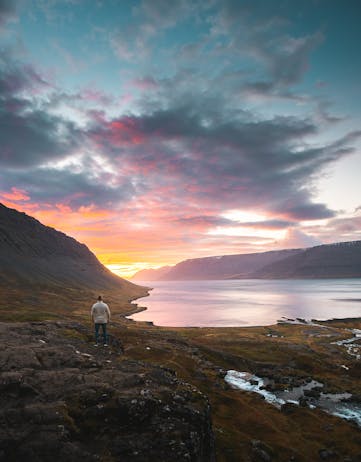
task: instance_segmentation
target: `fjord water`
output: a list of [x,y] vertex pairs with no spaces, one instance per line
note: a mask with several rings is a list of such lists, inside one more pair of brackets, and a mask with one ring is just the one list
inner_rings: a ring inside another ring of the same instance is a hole
[[283,317],[290,318],[314,319],[323,320],[336,318],[361,317],[361,279],[323,279],[321,280],[218,280],[196,281],[153,281],[149,283],[145,282],[140,284],[153,288],[148,297],[138,300],[137,304],[143,307],[147,307],[147,310],[132,315],[131,319],[139,321],[151,321],[157,326],[191,327],[257,326],[274,324]]

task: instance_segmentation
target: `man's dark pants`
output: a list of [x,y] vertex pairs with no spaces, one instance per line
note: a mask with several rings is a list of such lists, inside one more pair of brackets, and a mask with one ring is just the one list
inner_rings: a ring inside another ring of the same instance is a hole
[[100,327],[102,327],[103,341],[104,344],[107,344],[107,332],[106,328],[107,324],[105,323],[95,323],[95,339],[96,343],[100,343],[98,341],[99,337],[99,333]]

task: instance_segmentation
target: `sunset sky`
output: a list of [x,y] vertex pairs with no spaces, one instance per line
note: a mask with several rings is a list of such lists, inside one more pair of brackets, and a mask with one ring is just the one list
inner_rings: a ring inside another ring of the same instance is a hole
[[143,0],[0,0],[0,203],[21,210],[83,242],[110,268],[125,278],[140,269],[176,263],[187,258],[253,252],[361,239],[361,8],[359,0]]

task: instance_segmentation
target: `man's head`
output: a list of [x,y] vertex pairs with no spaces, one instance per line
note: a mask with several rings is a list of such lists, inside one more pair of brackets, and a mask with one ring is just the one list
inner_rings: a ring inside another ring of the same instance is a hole
[[97,300],[100,301],[102,301],[102,296],[99,295]]

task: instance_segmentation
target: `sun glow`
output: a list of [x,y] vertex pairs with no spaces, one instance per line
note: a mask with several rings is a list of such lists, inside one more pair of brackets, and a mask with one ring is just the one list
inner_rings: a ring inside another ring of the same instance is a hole
[[246,211],[238,210],[230,210],[220,215],[224,218],[237,222],[260,222],[266,220],[267,218],[266,216],[255,212]]
[[277,240],[285,238],[286,230],[263,229],[259,229],[248,227],[239,226],[231,227],[217,227],[211,230],[209,230],[207,234],[214,236],[239,237],[251,237],[277,239]]
[[137,271],[136,269],[132,268],[132,266],[136,266],[138,265],[127,264],[123,264],[117,263],[119,264],[109,264],[105,265],[109,270],[118,276],[128,279]]
[[158,265],[154,265],[144,262],[125,262],[121,263],[104,264],[108,269],[116,275],[126,279],[131,279],[132,276],[139,271],[146,269],[156,269],[167,265],[165,264]]
[[257,223],[265,222],[268,218],[265,214],[244,210],[237,210],[233,209],[225,212],[220,216],[234,222],[235,226],[218,226],[208,231],[207,234],[213,236],[238,237],[251,237],[282,240],[285,236],[285,230],[273,229],[269,229],[266,227],[257,227]]

